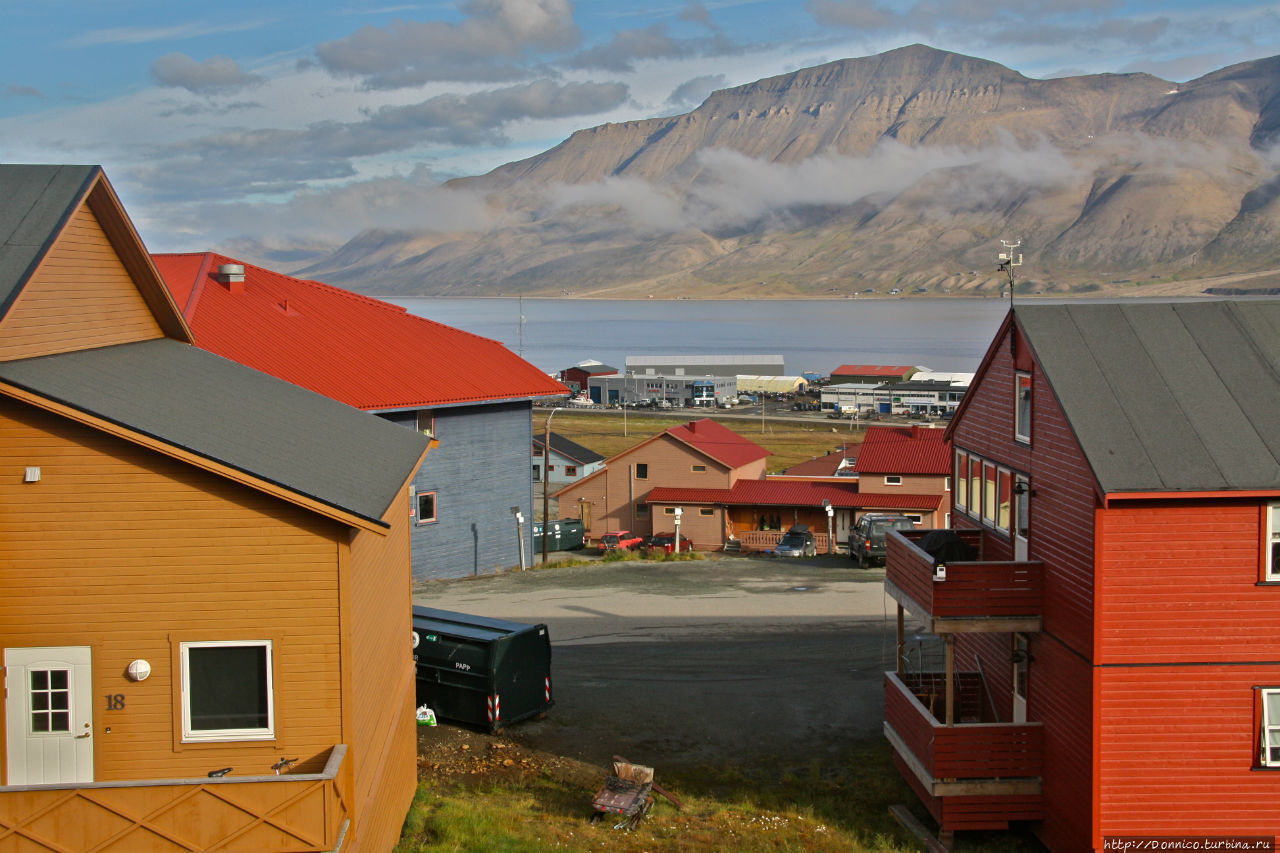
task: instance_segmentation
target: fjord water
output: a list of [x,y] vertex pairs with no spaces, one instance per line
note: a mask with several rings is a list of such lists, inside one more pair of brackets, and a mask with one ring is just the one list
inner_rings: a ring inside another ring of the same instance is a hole
[[974,372],[1008,309],[1008,302],[997,298],[690,301],[483,298],[479,299],[396,298],[388,300],[419,316],[497,340],[539,368],[552,373],[591,358],[622,370],[627,356],[686,355],[783,355],[788,376],[811,372],[827,375],[842,364],[920,365],[936,371]]

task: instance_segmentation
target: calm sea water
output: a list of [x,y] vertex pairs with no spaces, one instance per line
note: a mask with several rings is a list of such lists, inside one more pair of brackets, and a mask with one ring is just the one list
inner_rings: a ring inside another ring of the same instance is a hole
[[499,341],[541,369],[552,373],[591,358],[622,370],[627,356],[682,355],[783,355],[788,376],[812,371],[826,376],[841,364],[921,365],[935,371],[974,372],[1009,307],[1000,299],[894,299],[771,301],[615,301],[562,299],[457,299],[405,298],[389,300],[420,316]]

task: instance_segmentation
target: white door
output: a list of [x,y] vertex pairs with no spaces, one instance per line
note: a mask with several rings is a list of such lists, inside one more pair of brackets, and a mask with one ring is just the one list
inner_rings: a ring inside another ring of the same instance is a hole
[[92,681],[90,647],[9,648],[4,653],[6,699],[5,703],[8,763],[5,780],[8,785],[34,785],[93,781]]
[[851,514],[849,510],[837,510],[835,514],[835,540],[836,544],[846,543],[848,539],[850,528],[850,516]]

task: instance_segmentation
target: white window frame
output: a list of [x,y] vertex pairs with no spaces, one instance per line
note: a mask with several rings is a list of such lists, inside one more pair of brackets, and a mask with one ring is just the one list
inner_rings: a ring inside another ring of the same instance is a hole
[[[216,742],[275,740],[274,687],[273,682],[274,652],[272,640],[230,640],[222,641],[180,642],[180,686],[183,742]],[[212,647],[262,647],[265,651],[265,664],[267,703],[267,726],[262,728],[252,728],[209,730],[193,730],[191,723],[190,705],[189,650],[193,648],[207,648]]]
[[1280,503],[1271,503],[1266,506],[1265,531],[1263,543],[1263,555],[1266,581],[1280,582],[1280,566],[1274,558],[1280,547]]
[[[1028,372],[1019,371],[1015,373],[1014,402],[1014,433],[1015,441],[1027,444],[1031,444],[1032,424],[1032,375]],[[1023,384],[1024,378],[1026,383],[1025,390],[1025,401]]]
[[[1280,703],[1280,688],[1259,688],[1262,705],[1261,722],[1261,730],[1259,734],[1259,765],[1267,767],[1280,767],[1280,708],[1274,717],[1269,711],[1269,697],[1275,697]],[[1274,735],[1274,742],[1269,749],[1268,745],[1273,739]]]
[[889,486],[903,486],[903,477],[900,475],[884,475],[884,485]]

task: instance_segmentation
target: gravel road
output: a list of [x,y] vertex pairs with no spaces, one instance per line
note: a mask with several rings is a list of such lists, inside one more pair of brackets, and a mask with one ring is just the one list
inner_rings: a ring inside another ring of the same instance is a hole
[[497,618],[548,625],[553,643],[553,680],[556,704],[544,720],[522,723],[507,730],[506,737],[522,745],[605,766],[614,753],[656,767],[806,763],[839,758],[858,741],[878,735],[883,717],[883,674],[893,664],[895,605],[883,592],[883,570],[859,570],[845,557],[821,557],[805,560],[714,556],[704,561],[602,563],[425,583],[415,588],[414,603]]

